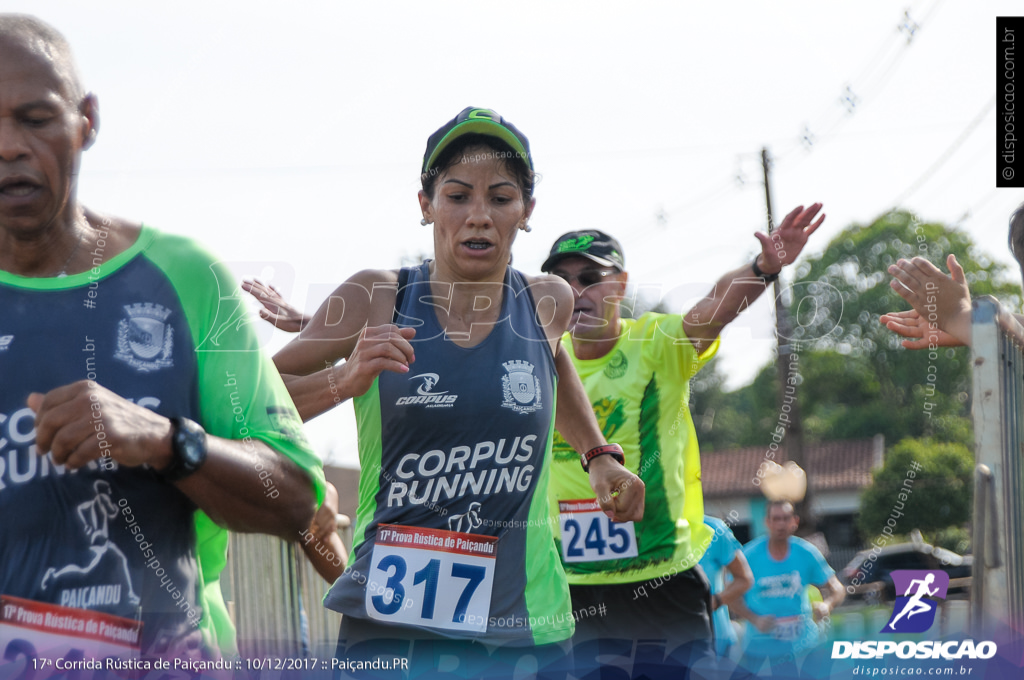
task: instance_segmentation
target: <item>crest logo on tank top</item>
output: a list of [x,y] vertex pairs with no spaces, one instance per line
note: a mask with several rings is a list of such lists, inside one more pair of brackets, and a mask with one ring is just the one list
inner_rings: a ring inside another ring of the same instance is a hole
[[173,327],[165,322],[172,312],[159,304],[147,303],[138,303],[124,306],[127,318],[121,320],[118,325],[117,349],[113,358],[123,361],[141,373],[146,373],[173,366]]
[[514,360],[502,363],[507,373],[502,379],[503,395],[503,407],[510,408],[519,413],[531,413],[542,408],[541,382],[534,374],[534,365],[528,362],[519,360]]
[[14,339],[14,335],[0,335],[0,352],[7,351],[10,347]]

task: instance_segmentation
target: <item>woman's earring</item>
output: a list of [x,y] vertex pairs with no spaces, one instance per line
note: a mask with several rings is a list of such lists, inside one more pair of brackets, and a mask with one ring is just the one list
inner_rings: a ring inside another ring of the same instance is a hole
[[530,226],[528,222],[524,222],[524,224],[520,227],[524,232],[528,233],[532,231],[532,227]]
[[426,218],[421,218],[420,223],[422,226],[426,226],[431,223],[429,222],[428,222]]

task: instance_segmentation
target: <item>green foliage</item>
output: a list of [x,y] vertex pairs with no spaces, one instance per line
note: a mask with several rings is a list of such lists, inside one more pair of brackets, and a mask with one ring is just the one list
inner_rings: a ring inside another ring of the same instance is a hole
[[970,532],[966,527],[960,526],[951,526],[940,530],[931,535],[926,537],[927,541],[934,546],[945,548],[961,555],[972,553],[972,545]]
[[816,350],[834,350],[845,355],[870,357],[879,367],[886,366],[897,370],[906,362],[899,338],[878,323],[878,317],[887,312],[909,309],[909,305],[890,288],[887,268],[901,258],[925,257],[945,271],[946,254],[953,253],[962,265],[973,295],[995,295],[1012,309],[1019,309],[1021,300],[1019,285],[1006,283],[1007,268],[980,252],[967,234],[935,223],[921,223],[909,212],[894,211],[881,217],[869,226],[853,225],[837,235],[822,254],[796,264],[791,311],[797,315],[799,325],[792,338]]
[[690,408],[702,451],[707,451],[762,444],[769,439],[764,434],[774,428],[777,417],[775,370],[774,364],[767,366],[760,371],[751,385],[732,392],[723,392],[724,377],[718,369],[717,359],[712,359],[695,377],[691,383]]
[[[888,266],[900,259],[923,255],[945,271],[945,254],[952,252],[963,266],[973,295],[994,295],[1012,310],[1021,307],[1020,287],[1005,281],[1008,269],[979,251],[966,234],[938,224],[920,222],[908,212],[893,211],[868,226],[852,225],[836,236],[821,255],[796,264],[796,280],[783,297],[794,318],[793,345],[799,355],[801,379],[799,389],[805,441],[865,438],[882,433],[890,443],[909,437],[927,437],[971,446],[969,354],[967,348],[940,348],[936,352],[904,350],[899,337],[877,322],[881,314],[910,308],[889,286]],[[778,418],[778,386],[775,362],[763,368],[751,384],[732,393],[722,392],[722,376],[715,375],[712,361],[692,384],[692,406],[702,450],[766,445]]]
[[892,533],[907,533],[913,529],[919,529],[924,535],[964,524],[969,520],[971,512],[973,456],[967,447],[954,443],[940,443],[927,439],[905,439],[888,451],[882,468],[874,472],[872,484],[863,493],[858,525],[864,539],[868,541],[880,535],[891,517],[897,524]]

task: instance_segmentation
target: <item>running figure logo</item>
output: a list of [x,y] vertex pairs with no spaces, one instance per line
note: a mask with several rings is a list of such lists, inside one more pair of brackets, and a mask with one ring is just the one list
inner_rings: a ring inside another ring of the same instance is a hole
[[936,599],[946,599],[949,580],[948,573],[938,570],[898,570],[892,572],[896,592],[904,594],[896,599],[892,616],[881,632],[888,633],[921,633],[933,626],[937,605]]
[[447,394],[447,391],[441,392],[433,392],[433,387],[439,382],[439,375],[434,373],[426,373],[411,377],[410,380],[421,379],[423,380],[422,384],[417,388],[417,393],[425,396]]
[[[133,606],[138,605],[140,601],[133,588],[127,559],[118,546],[109,540],[109,523],[118,513],[118,507],[110,497],[111,487],[107,481],[97,480],[93,486],[95,497],[78,505],[77,510],[86,537],[91,545],[89,549],[93,556],[91,562],[84,566],[69,564],[59,569],[51,567],[44,574],[40,585],[44,591],[55,585],[60,588],[65,580],[71,577],[89,575],[98,566],[105,555],[110,554],[114,562],[123,572],[124,582],[127,592],[127,602]],[[104,598],[108,592],[115,594],[120,601],[121,586],[116,584],[103,591]],[[68,597],[76,594],[72,591],[67,591],[68,596],[62,596],[60,604],[70,606],[81,605],[76,601],[68,602]],[[102,604],[117,604],[117,602],[102,602]],[[108,571],[103,577],[110,576]]]
[[483,523],[479,516],[479,511],[481,508],[481,503],[477,502],[473,502],[465,513],[449,517],[448,522],[450,531],[465,533],[471,533],[475,528],[480,527]]

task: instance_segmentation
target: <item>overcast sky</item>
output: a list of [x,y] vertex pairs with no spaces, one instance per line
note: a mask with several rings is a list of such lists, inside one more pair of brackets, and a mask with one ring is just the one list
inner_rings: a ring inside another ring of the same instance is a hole
[[[823,201],[828,218],[806,251],[817,254],[837,232],[853,223],[866,224],[895,205],[966,230],[996,260],[1012,263],[1005,247],[1007,218],[1024,191],[995,188],[995,16],[1014,14],[1019,2],[978,0],[848,1],[565,3],[362,2],[206,2],[145,3],[121,1],[2,0],[0,9],[33,13],[65,32],[76,52],[86,85],[100,96],[102,123],[98,144],[86,154],[79,194],[86,205],[198,238],[242,274],[269,277],[297,304],[313,310],[335,285],[362,267],[390,267],[433,248],[430,230],[419,225],[418,172],[427,135],[468,105],[494,108],[528,135],[540,174],[532,233],[521,235],[514,250],[517,267],[535,273],[556,236],[571,229],[600,228],[620,237],[632,277],[651,296],[679,289],[669,302],[680,313],[724,272],[753,257],[765,219],[758,155],[766,145],[775,157],[773,196],[777,219],[795,205]],[[763,299],[726,331],[721,353],[731,386],[743,385],[772,355],[771,304]],[[350,409],[314,420],[310,430],[319,450],[348,465],[357,461]],[[283,334],[266,332],[271,351],[284,344]]]

